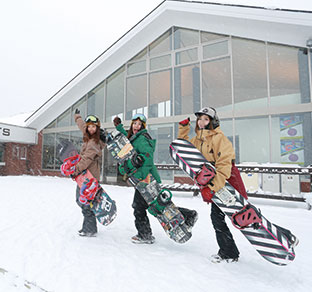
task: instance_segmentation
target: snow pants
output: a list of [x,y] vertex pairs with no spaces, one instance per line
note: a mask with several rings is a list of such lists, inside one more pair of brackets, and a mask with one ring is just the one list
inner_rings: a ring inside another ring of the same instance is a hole
[[211,218],[212,222],[216,235],[217,242],[219,246],[218,256],[219,254],[223,259],[231,258],[238,258],[239,256],[239,252],[232,235],[225,221],[225,216],[224,214],[217,205],[212,203],[211,206]]
[[144,238],[147,236],[152,235],[152,231],[150,225],[149,219],[147,215],[147,211],[148,205],[138,190],[135,190],[134,199],[132,205],[133,210],[134,208],[135,226],[136,228],[140,237]]
[[[216,233],[217,242],[219,246],[219,250],[218,254],[223,258],[239,258],[239,252],[232,235],[225,221],[225,216],[218,206],[212,203],[211,208],[211,218],[214,229]],[[231,177],[227,181],[243,196],[247,199],[247,194],[239,171],[233,162],[232,164]]]
[[97,233],[97,227],[96,218],[94,213],[91,209],[89,205],[85,205],[79,202],[80,190],[80,189],[77,185],[76,192],[76,202],[82,210],[83,218],[84,216],[83,221],[82,230],[87,233]]

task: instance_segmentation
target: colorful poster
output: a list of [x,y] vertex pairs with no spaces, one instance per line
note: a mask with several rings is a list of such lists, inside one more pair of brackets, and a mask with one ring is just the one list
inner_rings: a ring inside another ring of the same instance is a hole
[[297,115],[290,116],[280,116],[280,134],[281,156],[281,163],[288,164],[293,164],[304,165],[304,144],[302,126],[302,121],[301,116]]

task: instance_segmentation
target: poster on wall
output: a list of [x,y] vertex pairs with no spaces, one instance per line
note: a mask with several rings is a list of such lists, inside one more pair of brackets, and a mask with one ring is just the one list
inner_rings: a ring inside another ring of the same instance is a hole
[[289,116],[280,116],[280,135],[281,157],[281,163],[288,164],[293,164],[304,165],[304,145],[302,125],[302,120],[301,116],[297,115],[293,115]]

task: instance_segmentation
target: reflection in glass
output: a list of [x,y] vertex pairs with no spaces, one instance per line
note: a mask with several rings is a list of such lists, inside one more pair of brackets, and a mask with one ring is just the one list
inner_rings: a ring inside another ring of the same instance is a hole
[[99,117],[100,121],[103,121],[103,117],[104,99],[104,82],[101,83],[101,84],[94,89],[88,93],[87,106],[87,115],[93,114]]
[[55,168],[55,134],[53,133],[51,134],[44,134],[43,137],[43,142],[42,161],[42,168],[45,169],[50,169],[50,170]]
[[164,53],[169,52],[171,49],[171,29],[170,29],[152,43],[149,47],[149,54],[151,57],[154,56]]
[[171,66],[171,55],[166,55],[158,57],[157,57],[150,59],[150,70],[154,70],[163,68]]
[[223,41],[225,42],[220,42],[203,46],[203,58],[206,59],[212,58],[220,56],[227,55],[228,53],[228,41]]
[[163,117],[170,116],[171,114],[172,103],[171,96],[171,70],[167,70],[169,71],[164,71],[152,73],[149,75],[150,81],[150,87],[149,85],[150,90],[149,99],[150,97],[149,106],[149,117]]
[[[62,140],[70,141],[69,140],[69,132],[59,132],[61,133],[56,133],[56,149],[59,149],[61,142],[62,144]],[[58,170],[63,162],[60,158],[58,153],[56,150],[55,157],[55,168]]]
[[146,115],[147,117],[147,76],[146,74],[138,76],[132,77],[127,78],[126,101],[126,120],[131,120],[132,116],[137,113],[142,113]]
[[129,75],[134,74],[141,73],[146,71],[146,60],[142,60],[144,61],[140,61],[133,63],[131,63],[127,65],[127,74]]
[[207,32],[203,32],[203,30],[200,35],[201,37],[201,43],[209,42],[222,38],[229,37],[225,35],[211,33]]
[[270,162],[270,158],[269,147],[270,143],[269,138],[269,121],[268,117],[260,117],[262,118],[257,118],[235,119],[235,131],[236,141],[235,146],[239,152],[239,156],[240,162],[251,162],[266,163]]
[[74,145],[77,151],[80,152],[81,147],[83,143],[83,135],[81,131],[80,130],[78,131],[71,131],[70,134],[70,140]]
[[270,44],[268,46],[269,66],[270,88],[270,93],[271,99],[270,104],[273,106],[278,106],[288,104],[297,104],[310,102],[310,95],[308,67],[308,60],[307,51],[304,49],[300,49],[293,47]]
[[180,28],[174,28],[174,49],[178,49],[182,48],[199,44],[199,31],[195,30],[186,29]]
[[57,118],[57,127],[65,127],[70,126],[71,116],[70,117],[71,111],[69,108],[68,110],[61,115]]
[[265,43],[263,42],[247,40],[237,38],[233,38],[232,42],[234,82],[234,91],[235,109],[243,109],[263,107],[267,106],[268,96],[267,81],[266,50]]
[[175,88],[175,115],[194,113],[196,111],[200,109],[200,86],[199,82],[200,76],[200,69],[198,65],[187,66],[183,67],[175,68],[174,74]]
[[[172,164],[172,160],[169,153],[168,148],[170,143],[173,139],[173,124],[163,124],[159,125],[153,125],[149,126],[148,131],[154,140],[155,138],[157,142],[156,144],[156,148],[154,154],[154,163],[159,164]],[[173,179],[173,172],[171,171],[159,171],[162,181],[174,180]]]
[[118,115],[121,119],[123,119],[124,107],[124,75],[125,77],[124,71],[125,71],[123,66],[121,69],[120,69],[112,75],[107,79],[107,93],[105,111],[106,112],[105,117],[105,121],[108,122],[112,122],[114,118],[114,117]]
[[230,59],[229,57],[224,58],[206,62],[202,64],[202,106],[210,106],[214,107],[218,111],[227,111],[232,110],[231,80]]
[[193,48],[195,49],[191,49],[179,52],[176,53],[176,65],[178,65],[193,62],[198,60],[198,57],[197,48]]

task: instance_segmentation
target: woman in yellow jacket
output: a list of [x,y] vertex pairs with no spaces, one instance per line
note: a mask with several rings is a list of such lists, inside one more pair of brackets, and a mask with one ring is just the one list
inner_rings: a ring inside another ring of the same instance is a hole
[[[190,130],[190,122],[189,118],[180,122],[179,129],[178,138],[189,140],[205,157],[211,163],[215,165],[216,170],[216,174],[212,182],[209,186],[209,191],[202,194],[203,200],[210,204],[213,194],[225,186],[226,180],[247,199],[247,194],[239,172],[235,164],[235,153],[231,143],[221,130],[218,116],[214,108],[210,107],[205,107],[194,114],[197,116],[195,132],[197,135],[190,140],[188,135]],[[214,263],[223,261],[230,262],[234,262],[238,260],[239,256],[239,252],[235,243],[232,235],[225,221],[225,215],[216,204],[211,204],[211,220],[216,233],[217,242],[219,246],[219,250],[217,254],[212,256],[211,259]]]

